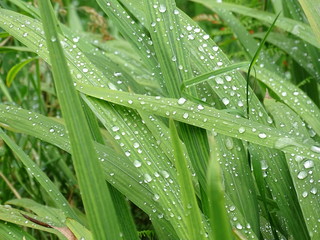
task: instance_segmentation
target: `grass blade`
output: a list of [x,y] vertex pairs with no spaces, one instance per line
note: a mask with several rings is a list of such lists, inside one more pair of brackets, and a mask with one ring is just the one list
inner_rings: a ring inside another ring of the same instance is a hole
[[231,240],[233,239],[228,216],[225,207],[226,205],[224,197],[225,192],[222,183],[222,177],[219,162],[219,157],[220,155],[218,147],[212,135],[209,139],[211,150],[211,154],[207,174],[207,188],[209,201],[210,211],[210,220],[213,231],[214,239],[218,239]]
[[170,131],[171,139],[173,145],[175,160],[175,164],[177,171],[177,175],[179,186],[180,184],[181,199],[185,212],[183,218],[186,218],[186,224],[187,222],[186,230],[188,231],[188,235],[189,239],[206,239],[205,234],[204,226],[202,222],[201,212],[198,205],[195,192],[193,187],[190,169],[188,169],[187,164],[177,130],[172,119],[170,119],[169,123],[170,127]]
[[40,1],[39,5],[46,37],[46,41],[49,51],[57,93],[61,105],[61,109],[69,132],[74,165],[82,196],[85,209],[87,214],[89,225],[95,239],[120,239],[120,231],[112,200],[105,183],[102,170],[97,158],[89,128],[85,120],[85,116],[81,106],[80,100],[73,86],[73,81],[65,59],[64,53],[60,44],[58,35],[57,22],[54,16],[50,1]]

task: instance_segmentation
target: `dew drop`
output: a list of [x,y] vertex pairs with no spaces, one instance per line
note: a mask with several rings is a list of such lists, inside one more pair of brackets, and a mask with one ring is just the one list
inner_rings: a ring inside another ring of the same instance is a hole
[[160,197],[158,194],[154,194],[153,199],[154,201],[158,201]]
[[308,169],[314,167],[314,162],[312,160],[308,160],[303,163],[305,164],[303,164],[306,169]]
[[163,13],[167,11],[165,10],[167,10],[165,5],[161,4],[160,4],[159,8],[159,12]]
[[259,138],[263,139],[267,137],[268,136],[264,133],[260,133],[258,134]]
[[320,153],[320,147],[316,146],[312,146],[311,148],[311,152],[312,151],[316,153]]
[[297,176],[299,180],[300,178],[301,180],[306,178],[307,176],[307,172],[306,171],[302,171],[300,172],[299,172]]
[[151,182],[152,181],[152,177],[148,174],[144,174],[144,182],[147,183]]
[[112,129],[113,132],[115,132],[119,130],[120,128],[117,126],[113,126]]
[[184,98],[180,98],[178,101],[179,106],[180,105],[183,105],[186,101],[186,99]]
[[138,168],[142,166],[140,165],[142,165],[140,161],[136,160],[134,160],[133,165]]
[[247,130],[243,127],[240,127],[238,130],[239,133],[243,133]]
[[190,116],[189,115],[188,113],[184,113],[183,116],[184,119],[186,119]]

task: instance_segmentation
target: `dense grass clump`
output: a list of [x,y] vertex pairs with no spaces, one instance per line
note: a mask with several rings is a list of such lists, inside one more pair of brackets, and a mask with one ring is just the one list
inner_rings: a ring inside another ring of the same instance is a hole
[[36,3],[18,0],[5,0],[0,3],[1,66],[0,71],[0,191],[0,239],[83,239],[87,240],[146,239],[216,240],[247,239],[259,239],[320,240],[320,107],[319,93],[320,71],[320,16],[317,10],[319,2],[314,0],[276,1],[142,0],[53,1],[41,0]]

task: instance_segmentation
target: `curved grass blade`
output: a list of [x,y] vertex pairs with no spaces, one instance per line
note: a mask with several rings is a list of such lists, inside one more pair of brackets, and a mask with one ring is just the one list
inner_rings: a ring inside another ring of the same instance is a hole
[[7,75],[6,79],[6,83],[9,88],[11,84],[12,83],[16,76],[22,68],[31,62],[37,59],[38,59],[38,57],[34,57],[29,59],[28,59],[17,64],[10,69]]
[[39,2],[41,17],[46,37],[46,41],[52,66],[53,74],[57,91],[58,98],[60,101],[61,108],[69,133],[72,151],[73,161],[80,189],[90,228],[95,239],[121,239],[119,226],[112,200],[105,183],[102,170],[99,164],[88,125],[85,119],[85,116],[81,106],[80,100],[73,86],[73,81],[61,46],[59,41],[57,23],[49,0]]

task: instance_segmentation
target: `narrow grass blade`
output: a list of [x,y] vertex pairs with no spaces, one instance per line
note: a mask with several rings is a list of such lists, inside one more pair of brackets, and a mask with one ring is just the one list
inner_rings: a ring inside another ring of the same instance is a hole
[[250,108],[249,99],[249,85],[250,75],[251,71],[258,59],[260,52],[261,52],[264,45],[268,36],[272,30],[276,23],[280,15],[280,13],[278,13],[278,14],[269,28],[267,32],[261,42],[250,63],[249,69],[248,70],[247,77],[246,82],[247,80],[246,91],[246,104],[247,108],[246,115],[248,119],[250,111],[249,108]]
[[208,80],[209,79],[216,77],[222,74],[228,73],[228,72],[236,70],[242,67],[248,66],[251,63],[247,62],[240,62],[242,63],[237,63],[230,65],[226,67],[220,68],[211,72],[206,73],[196,77],[184,81],[181,86],[181,90],[185,90],[184,89],[192,86],[203,82]]
[[[306,144],[304,140],[293,136],[283,131],[252,121],[229,114],[222,110],[218,110],[210,107],[206,107],[187,101],[181,104],[179,100],[169,98],[153,97],[134,94],[111,90],[103,89],[86,85],[82,85],[78,84],[78,89],[82,92],[91,96],[113,102],[125,106],[142,110],[165,117],[171,117],[175,120],[190,124],[198,127],[216,131],[218,133],[248,141],[259,145],[271,148],[276,148],[282,151],[316,159],[320,158],[320,152],[310,151],[314,143],[311,139],[310,143]],[[292,139],[291,144],[279,147],[276,143],[281,140],[283,136],[287,136]]]
[[40,1],[39,5],[48,48],[52,66],[55,83],[59,100],[60,100],[61,108],[69,133],[74,164],[83,200],[84,205],[88,218],[89,225],[95,239],[120,239],[120,232],[117,218],[115,212],[110,194],[107,190],[103,175],[93,144],[89,129],[78,97],[73,86],[73,81],[61,46],[59,40],[57,28],[58,24],[54,16],[50,1]]
[[62,195],[56,186],[45,174],[23,151],[14,141],[7,136],[0,127],[0,138],[2,138],[20,160],[28,171],[31,173],[43,188],[48,194],[56,205],[56,207],[60,208],[64,212],[66,216],[73,218],[77,220],[78,218],[66,199]]
[[226,205],[224,197],[225,193],[222,181],[222,176],[219,163],[220,152],[214,139],[213,136],[209,136],[209,141],[211,149],[211,154],[207,174],[207,188],[209,203],[210,210],[209,214],[211,224],[213,231],[214,239],[219,239],[230,240],[235,239],[232,237],[232,233],[229,220],[225,207]]
[[31,62],[37,59],[38,59],[38,57],[34,57],[21,62],[12,67],[9,71],[6,78],[6,83],[9,88],[11,84],[21,69]]
[[181,195],[181,199],[184,209],[184,214],[183,218],[186,218],[186,222],[187,224],[186,229],[188,232],[188,239],[206,239],[204,226],[202,220],[201,212],[198,205],[195,192],[193,187],[191,175],[190,170],[187,166],[187,162],[184,156],[182,145],[181,145],[177,130],[172,119],[170,119],[169,123],[170,127],[170,131],[171,139],[173,145],[175,160],[175,164],[177,171],[177,177],[180,188]]

